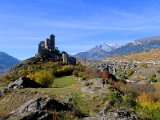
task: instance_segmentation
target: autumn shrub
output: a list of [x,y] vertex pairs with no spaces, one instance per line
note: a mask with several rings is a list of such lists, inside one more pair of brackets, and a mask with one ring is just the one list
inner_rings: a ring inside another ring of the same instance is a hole
[[75,109],[79,110],[80,112],[87,115],[88,113],[89,115],[89,105],[87,99],[84,99],[83,96],[76,94],[78,93],[73,93],[72,100],[73,105]]
[[[145,85],[141,84],[143,85],[139,84],[135,84],[127,83],[128,84],[123,85],[125,84],[121,84],[120,89],[123,93],[127,94],[131,93],[135,96],[137,96],[141,94],[142,93],[146,93],[154,91],[154,86],[150,84],[143,84]],[[121,89],[123,86],[124,89],[123,90]]]
[[35,72],[41,69],[41,65],[37,65],[39,64],[35,65],[29,65],[26,70],[31,73]]
[[71,75],[72,74],[74,70],[74,66],[70,65],[66,65],[62,67],[62,71],[63,71],[67,74]]
[[21,70],[20,70],[18,74],[20,75],[18,76],[27,76],[28,75],[28,71],[24,69],[23,69]]
[[64,65],[66,66],[62,66],[58,68],[57,69],[56,74],[55,75],[59,77],[59,76],[63,76],[72,75],[72,74],[74,70],[74,66],[70,65]]
[[83,66],[80,62],[75,66],[75,70],[77,70],[81,72],[83,72],[85,70],[86,66]]
[[159,107],[154,110],[150,111],[149,115],[149,119],[152,120],[160,120],[160,107]]
[[86,67],[84,72],[86,72],[84,73],[90,77],[88,78],[96,78],[101,77],[102,79],[103,75],[102,76],[103,73],[98,70],[94,68],[88,67]]
[[107,99],[108,97],[108,101],[112,104],[113,104],[119,101],[119,92],[115,91],[109,93]]
[[137,111],[138,111],[144,114],[145,115],[147,115],[149,119],[154,120],[159,120],[160,118],[160,102],[159,100],[155,100],[155,97],[154,99],[152,94],[143,93],[143,95],[142,93],[139,97],[138,96],[136,100],[137,104]]
[[33,80],[34,80],[39,83],[48,87],[52,85],[54,81],[54,75],[49,71],[43,70],[41,70],[32,74],[30,74],[26,77],[28,77]]
[[135,96],[131,93],[127,94],[126,94],[122,97],[123,103],[124,105],[128,107],[132,107],[136,105]]
[[78,75],[78,77],[82,78],[84,76],[84,72],[79,72]]

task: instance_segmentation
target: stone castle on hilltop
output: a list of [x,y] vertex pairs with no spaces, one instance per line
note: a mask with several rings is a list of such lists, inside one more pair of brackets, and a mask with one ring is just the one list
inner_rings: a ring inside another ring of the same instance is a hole
[[45,54],[49,54],[55,51],[55,37],[52,33],[52,36],[51,34],[49,39],[48,37],[45,41],[41,41],[38,46],[38,54],[41,55]]
[[51,34],[53,35],[49,35],[51,36],[45,40],[40,42],[38,46],[38,54],[36,55],[41,56],[46,56],[52,58],[54,60],[60,60],[58,61],[62,60],[64,64],[67,64],[76,65],[76,58],[69,56],[68,53],[64,52],[60,53],[60,52],[55,46],[55,35]]

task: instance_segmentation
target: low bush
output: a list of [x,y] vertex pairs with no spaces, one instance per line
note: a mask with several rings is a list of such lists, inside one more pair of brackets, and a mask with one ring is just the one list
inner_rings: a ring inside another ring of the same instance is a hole
[[109,93],[107,99],[108,97],[108,101],[112,104],[113,104],[119,101],[119,92],[115,91]]
[[160,101],[156,99],[155,98],[157,97],[152,94],[142,93],[144,94],[142,94],[136,99],[137,105],[137,111],[138,111],[144,114],[145,117],[146,115],[148,119],[153,120],[159,120],[160,118]]
[[33,80],[34,80],[39,83],[48,87],[52,85],[54,81],[54,75],[50,72],[45,70],[41,70],[35,73],[31,74],[30,74],[26,77],[28,77]]
[[136,105],[135,97],[132,93],[128,93],[130,94],[127,94],[122,97],[123,103],[124,105],[128,107],[132,107]]

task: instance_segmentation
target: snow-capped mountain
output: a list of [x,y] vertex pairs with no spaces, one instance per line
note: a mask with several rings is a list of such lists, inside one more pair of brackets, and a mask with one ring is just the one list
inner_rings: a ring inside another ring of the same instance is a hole
[[101,59],[105,57],[107,52],[109,52],[120,47],[120,45],[116,44],[108,44],[104,43],[100,45],[98,45],[89,50],[88,51],[79,53],[74,56],[76,57],[80,57],[86,59],[92,60],[96,60]]
[[126,55],[134,53],[136,53],[152,49],[156,48],[160,48],[160,36],[156,36],[158,37],[151,37],[135,40],[133,42],[127,43],[128,44],[122,46],[115,44],[116,45],[105,44],[105,43],[101,45],[96,46],[88,51],[79,53],[75,55],[75,57],[79,57],[90,60],[96,60],[105,58],[109,56],[115,56]]

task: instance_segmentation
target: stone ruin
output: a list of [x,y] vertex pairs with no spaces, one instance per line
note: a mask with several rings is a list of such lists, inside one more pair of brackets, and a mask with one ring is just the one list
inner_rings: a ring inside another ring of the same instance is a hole
[[38,46],[38,54],[36,55],[41,56],[48,56],[52,58],[53,59],[58,60],[62,60],[64,64],[76,65],[76,58],[73,57],[68,55],[68,53],[64,52],[60,53],[59,51],[55,46],[55,35],[51,34],[53,35],[50,35],[50,38],[48,38],[45,40],[40,42]]
[[52,33],[52,36],[51,34],[49,39],[48,37],[45,41],[41,41],[38,46],[38,55],[49,54],[55,51],[55,37]]

